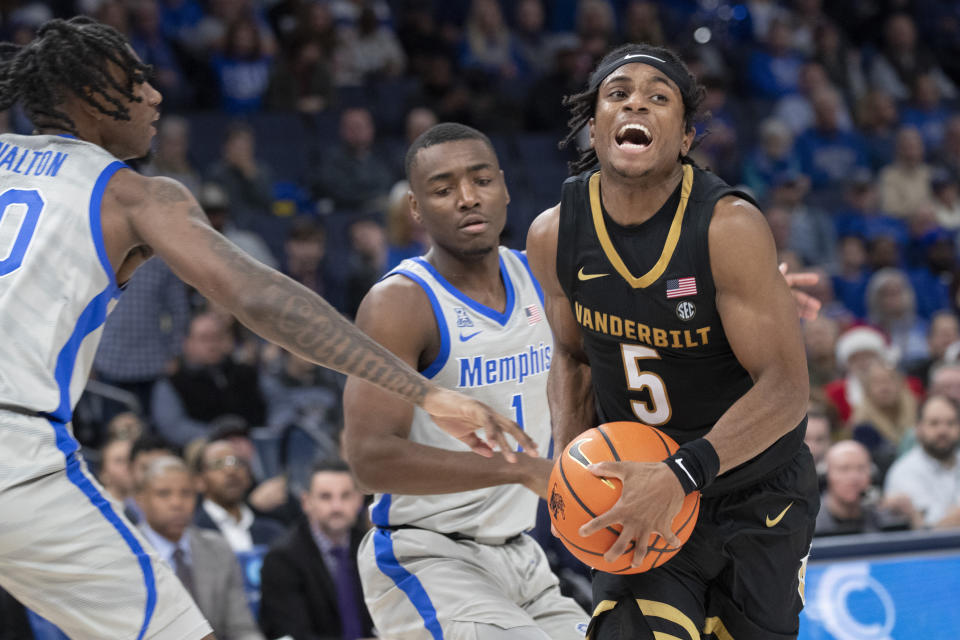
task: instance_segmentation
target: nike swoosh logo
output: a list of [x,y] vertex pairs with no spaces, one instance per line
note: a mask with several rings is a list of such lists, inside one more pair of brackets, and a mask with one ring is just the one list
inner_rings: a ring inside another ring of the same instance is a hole
[[584,281],[604,277],[609,275],[609,273],[589,274],[584,273],[582,266],[577,274],[579,280]]
[[792,506],[793,502],[791,502],[787,507],[774,518],[772,519],[768,516],[766,516],[765,523],[768,528],[772,527],[778,524],[782,519],[786,513]]
[[[584,468],[586,468],[592,463],[581,450],[582,445],[591,440],[591,438],[584,438],[584,439],[575,443],[570,448],[568,455]],[[607,478],[599,477],[599,480],[610,488],[615,490],[615,486]]]
[[476,332],[465,336],[462,332],[459,335],[459,337],[460,341],[464,342],[468,341],[483,331],[478,331]]

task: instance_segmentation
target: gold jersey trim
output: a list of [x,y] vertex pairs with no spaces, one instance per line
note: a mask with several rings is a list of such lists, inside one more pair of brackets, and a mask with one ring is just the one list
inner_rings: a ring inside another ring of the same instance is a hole
[[678,243],[683,219],[693,182],[693,167],[688,164],[682,164],[683,174],[679,204],[670,227],[660,258],[647,273],[639,277],[632,275],[613,245],[604,222],[600,197],[600,171],[595,172],[589,179],[589,195],[593,222],[598,239],[610,263],[622,278],[633,288],[646,288],[661,277],[672,257]]

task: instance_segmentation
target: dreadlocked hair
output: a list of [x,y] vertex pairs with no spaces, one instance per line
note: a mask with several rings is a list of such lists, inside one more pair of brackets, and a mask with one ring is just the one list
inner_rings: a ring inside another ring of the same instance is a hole
[[[700,110],[706,94],[705,88],[698,83],[681,58],[674,52],[668,49],[643,43],[641,44],[625,44],[605,55],[595,67],[599,69],[611,61],[630,54],[644,54],[660,58],[678,67],[690,77],[689,89],[685,93],[681,87],[681,95],[684,107],[684,124],[687,132],[703,117]],[[588,90],[563,97],[562,104],[568,108],[571,115],[567,122],[568,132],[558,145],[560,149],[565,149],[574,143],[579,133],[594,115],[599,91],[599,81],[596,87],[591,90],[588,83]],[[580,151],[580,157],[568,163],[570,174],[575,175],[592,168],[599,163],[594,149],[589,147]],[[691,146],[691,150],[696,147],[699,139]]]
[[[127,102],[142,100],[133,93],[135,83],[145,82],[150,67],[137,59],[123,36],[113,28],[81,15],[67,20],[53,19],[41,26],[34,40],[23,46],[0,42],[0,110],[6,110],[20,102],[36,128],[57,128],[77,134],[75,122],[59,108],[69,90],[102,113],[117,120],[130,120]],[[121,82],[112,76],[109,63],[114,63],[123,73]]]

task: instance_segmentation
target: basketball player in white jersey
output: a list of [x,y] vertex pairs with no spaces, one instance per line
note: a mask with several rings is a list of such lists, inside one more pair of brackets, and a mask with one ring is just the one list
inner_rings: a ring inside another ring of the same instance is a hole
[[[121,161],[148,153],[161,98],[144,76],[148,71],[117,31],[84,18],[48,21],[26,47],[0,43],[0,111],[22,103],[40,135],[0,135],[0,562],[0,586],[77,639],[133,639],[194,640],[210,637],[210,629],[172,572],[157,557],[89,473],[81,459],[70,426],[72,410],[85,385],[105,317],[136,267],[156,252],[183,279],[226,308],[257,333],[304,358],[370,381],[401,403],[412,402],[443,421],[458,442],[482,455],[493,455],[492,446],[507,447],[506,432],[533,448],[533,442],[515,426],[474,400],[437,387],[360,332],[311,291],[248,257],[211,228],[193,196],[176,180],[141,177]],[[474,432],[483,427],[487,441]]]
[[[391,640],[500,640],[570,640],[584,637],[587,615],[575,602],[562,596],[541,547],[523,532],[534,526],[538,496],[545,496],[551,461],[525,455],[512,465],[501,457],[481,458],[439,428],[428,415],[351,376],[345,392],[346,454],[362,486],[379,494],[371,510],[372,529],[361,544],[358,561],[366,602],[380,635]],[[498,246],[509,197],[490,139],[470,127],[448,123],[433,127],[413,142],[406,159],[413,214],[425,226],[434,247],[423,257],[404,261],[367,293],[356,318],[359,326],[437,384],[463,391],[516,420],[545,453],[550,443],[550,423],[545,387],[554,343],[542,309],[543,297],[523,254]]]

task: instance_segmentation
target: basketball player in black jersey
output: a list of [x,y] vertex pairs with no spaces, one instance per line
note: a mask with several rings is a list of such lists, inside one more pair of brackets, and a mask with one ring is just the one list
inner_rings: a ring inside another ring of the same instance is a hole
[[626,45],[605,56],[591,76],[586,92],[566,99],[573,113],[569,143],[583,125],[588,127],[591,146],[572,167],[579,174],[564,182],[560,204],[540,214],[529,231],[527,249],[532,267],[546,294],[546,310],[557,343],[548,385],[557,451],[579,433],[600,421],[635,420],[659,427],[682,445],[676,454],[660,463],[617,462],[594,465],[594,474],[622,479],[624,492],[615,506],[581,528],[584,536],[611,525],[622,525],[622,533],[605,556],[610,561],[634,546],[634,564],[640,563],[652,531],[678,543],[669,526],[685,494],[699,489],[703,496],[697,527],[681,551],[664,566],[630,576],[594,573],[594,613],[589,637],[603,639],[700,638],[748,640],[796,638],[803,599],[804,571],[819,503],[813,460],[803,444],[808,379],[796,308],[777,266],[773,238],[761,212],[750,198],[686,159],[695,138],[694,120],[704,91],[673,52],[648,45]]

